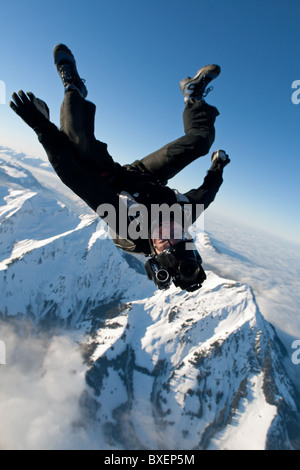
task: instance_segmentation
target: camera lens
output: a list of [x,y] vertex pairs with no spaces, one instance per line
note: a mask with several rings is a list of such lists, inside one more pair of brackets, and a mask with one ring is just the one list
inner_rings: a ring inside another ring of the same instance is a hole
[[193,260],[185,260],[181,263],[180,268],[180,274],[183,279],[188,280],[192,280],[196,278],[199,272],[199,266],[197,261]]
[[167,282],[168,281],[170,276],[169,275],[168,271],[167,271],[164,269],[159,269],[156,274],[156,276],[157,280],[161,283]]

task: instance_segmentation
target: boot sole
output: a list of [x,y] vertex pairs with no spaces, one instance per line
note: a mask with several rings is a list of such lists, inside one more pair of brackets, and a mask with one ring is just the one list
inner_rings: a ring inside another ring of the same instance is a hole
[[55,46],[53,51],[54,61],[55,65],[58,67],[62,61],[69,61],[75,64],[75,59],[72,53],[68,47],[62,44],[57,44],[59,45]]
[[199,70],[193,78],[188,77],[184,79],[180,82],[180,85],[181,89],[184,87],[192,85],[196,85],[205,77],[209,77],[210,81],[216,78],[217,78],[220,73],[221,69],[218,65],[207,65]]

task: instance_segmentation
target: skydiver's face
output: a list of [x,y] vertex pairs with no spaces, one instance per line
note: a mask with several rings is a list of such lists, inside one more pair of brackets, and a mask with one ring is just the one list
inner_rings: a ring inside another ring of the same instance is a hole
[[173,221],[166,222],[162,222],[157,229],[153,231],[153,239],[152,237],[153,244],[156,254],[160,254],[165,250],[171,247],[176,245],[184,239],[183,230],[181,225]]

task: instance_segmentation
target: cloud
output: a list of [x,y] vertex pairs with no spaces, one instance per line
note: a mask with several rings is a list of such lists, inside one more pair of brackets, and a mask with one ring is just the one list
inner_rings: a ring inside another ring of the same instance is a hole
[[6,343],[7,352],[6,365],[0,366],[0,449],[4,450],[73,449],[89,448],[93,447],[87,428],[84,426],[83,411],[80,405],[80,400],[86,388],[85,377],[85,369],[79,350],[69,336],[33,336],[31,329],[20,332],[16,326],[0,322],[0,337]]
[[200,237],[199,249],[203,251],[205,262],[218,273],[248,284],[253,288],[260,307],[265,317],[282,331],[300,338],[300,327],[298,317],[298,307],[300,300],[299,280],[300,276],[300,266],[299,247],[271,235],[237,223],[215,214],[205,217],[205,229],[215,250],[211,250],[209,246],[204,248]]

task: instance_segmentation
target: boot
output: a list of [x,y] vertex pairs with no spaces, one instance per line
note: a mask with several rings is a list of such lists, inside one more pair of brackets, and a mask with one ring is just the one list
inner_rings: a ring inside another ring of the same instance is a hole
[[184,102],[192,102],[196,101],[201,100],[214,88],[212,87],[206,89],[207,85],[220,74],[220,67],[217,65],[207,65],[199,70],[193,78],[188,77],[184,79],[180,82],[180,87],[184,97]]
[[55,46],[53,53],[55,65],[64,85],[65,91],[69,90],[74,89],[78,90],[82,97],[86,99],[88,92],[83,79],[81,79],[78,73],[75,59],[71,51],[63,44],[59,44]]

